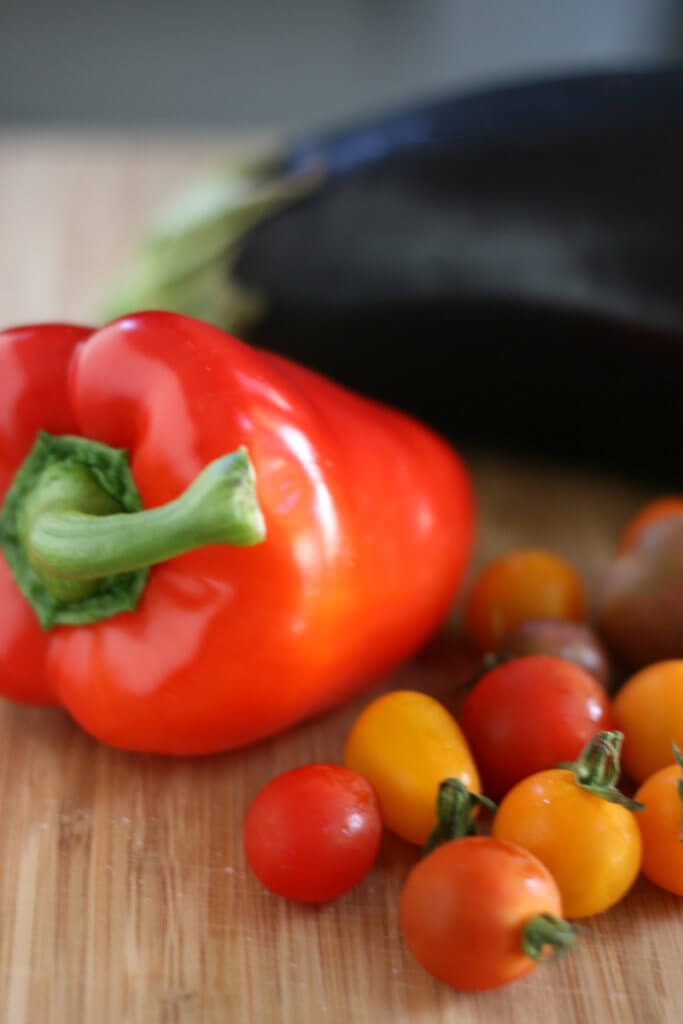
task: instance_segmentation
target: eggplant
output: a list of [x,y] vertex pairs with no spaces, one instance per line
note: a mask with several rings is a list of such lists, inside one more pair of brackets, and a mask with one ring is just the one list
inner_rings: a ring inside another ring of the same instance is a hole
[[681,384],[683,365],[683,67],[659,70],[581,75],[509,85],[440,100],[342,130],[306,139],[196,185],[156,228],[108,314],[144,307],[170,308],[206,319],[259,345],[302,361],[351,387],[416,414],[459,443],[476,444],[590,465],[672,486],[683,484]]

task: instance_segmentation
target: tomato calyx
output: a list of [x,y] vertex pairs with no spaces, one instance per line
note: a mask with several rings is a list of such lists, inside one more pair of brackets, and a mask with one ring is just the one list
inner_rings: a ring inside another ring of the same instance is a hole
[[628,797],[617,788],[620,772],[620,756],[623,739],[623,732],[605,730],[598,733],[588,742],[575,762],[562,762],[558,767],[571,771],[578,786],[610,802],[615,803],[632,811],[642,811],[645,805]]
[[550,955],[564,953],[572,949],[576,942],[577,928],[563,919],[551,914],[542,914],[532,918],[523,926],[521,941],[522,949],[525,954],[535,961],[548,958],[548,947],[551,947]]
[[474,810],[477,805],[484,806],[495,814],[496,804],[486,797],[469,791],[459,778],[448,778],[440,783],[436,803],[437,823],[422,850],[423,857],[442,843],[476,834]]
[[[683,772],[683,756],[676,743],[672,741],[672,746],[673,752],[676,762]],[[682,809],[683,811],[683,775],[678,781],[677,786],[677,790]],[[683,842],[683,817],[682,815],[681,826],[679,836],[680,841]]]
[[466,682],[464,688],[467,691],[471,690],[483,677],[487,675],[495,669],[511,661],[516,660],[516,656],[507,653],[503,651],[498,651],[490,650],[483,654],[478,666]]

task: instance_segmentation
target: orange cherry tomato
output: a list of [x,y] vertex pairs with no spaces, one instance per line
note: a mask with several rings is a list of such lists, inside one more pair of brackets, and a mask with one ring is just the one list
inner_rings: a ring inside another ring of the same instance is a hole
[[674,495],[660,498],[647,504],[628,522],[621,535],[618,547],[620,553],[626,552],[635,546],[643,532],[653,523],[663,518],[683,516],[683,496]]
[[465,609],[466,622],[470,636],[482,651],[499,649],[507,632],[529,619],[546,618],[577,621],[583,617],[585,605],[582,583],[573,567],[558,555],[539,549],[527,549],[510,552],[490,563],[476,580],[470,592]]
[[366,707],[354,723],[345,744],[344,764],[370,781],[378,795],[385,825],[394,832],[411,842],[424,845],[437,823],[436,805],[440,782],[449,777],[461,779],[468,791],[481,793],[479,776],[467,743],[456,721],[440,703],[425,694],[411,691],[394,691],[379,698]]
[[617,728],[624,733],[623,764],[625,769],[634,780],[640,783],[663,767],[673,762],[672,741],[683,749],[683,658],[654,663],[632,676],[614,698],[613,710]]
[[400,924],[406,944],[420,964],[436,978],[458,989],[481,990],[503,985],[532,971],[537,963],[523,948],[525,929],[539,915],[551,915],[554,919],[563,913],[559,890],[550,873],[535,856],[515,845],[481,836],[454,840],[437,847],[413,868],[404,886],[400,906]]
[[677,895],[683,896],[683,761],[661,769],[649,778],[636,792],[636,799],[645,804],[645,809],[637,815],[643,846],[642,871],[654,884]]
[[605,910],[620,900],[635,881],[641,865],[641,838],[635,815],[632,811],[580,786],[572,770],[554,769],[535,774],[517,784],[501,802],[493,822],[493,837],[516,843],[532,852],[548,868],[559,887],[565,916],[571,919],[593,915]]

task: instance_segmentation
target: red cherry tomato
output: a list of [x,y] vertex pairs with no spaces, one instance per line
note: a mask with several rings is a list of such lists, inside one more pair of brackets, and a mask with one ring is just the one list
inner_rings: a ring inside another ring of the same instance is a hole
[[[569,948],[573,940],[572,933],[559,918],[562,912],[560,892],[550,873],[534,855],[514,844],[482,836],[454,840],[437,847],[414,867],[404,886],[400,907],[400,924],[407,945],[420,964],[435,977],[458,989],[479,990],[500,986],[534,970],[537,957],[549,942]],[[534,952],[529,942],[535,928],[540,930]]]
[[250,868],[265,886],[278,895],[301,902],[320,903],[335,899],[356,885],[370,869],[378,853],[382,829],[379,801],[371,784],[356,772],[340,766],[325,764],[311,764],[285,773],[272,780],[257,794],[248,811],[244,827],[244,846]]
[[594,678],[577,666],[563,659],[544,655],[536,655],[516,659],[491,670],[478,681],[464,702],[461,718],[462,728],[482,777],[483,791],[494,799],[499,799],[518,781],[536,772],[555,767],[559,762],[575,760],[594,733],[612,728],[612,712],[605,690]]

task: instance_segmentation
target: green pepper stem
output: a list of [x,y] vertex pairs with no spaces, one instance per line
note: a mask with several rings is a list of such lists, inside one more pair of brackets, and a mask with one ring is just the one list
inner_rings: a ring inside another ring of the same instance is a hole
[[111,513],[112,501],[100,492],[85,468],[73,467],[66,472],[57,465],[51,478],[44,481],[25,516],[22,538],[30,565],[50,592],[62,598],[65,581],[91,581],[150,566],[206,545],[223,544],[245,546],[259,543],[265,536],[264,520],[255,495],[253,471],[246,450],[241,449],[210,462],[179,497],[164,505],[144,511]]
[[576,929],[566,921],[553,915],[543,914],[531,918],[523,928],[521,941],[523,952],[532,959],[536,961],[541,959],[549,947],[556,952],[565,952],[574,947],[576,940]]
[[437,824],[430,835],[422,851],[423,856],[429,853],[437,846],[448,841],[475,834],[474,808],[478,805],[482,805],[495,813],[496,805],[486,797],[469,792],[463,782],[457,778],[448,778],[440,783],[437,798],[436,810],[437,814]]

